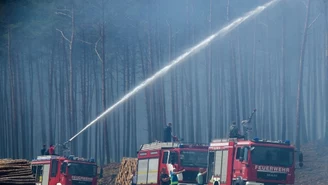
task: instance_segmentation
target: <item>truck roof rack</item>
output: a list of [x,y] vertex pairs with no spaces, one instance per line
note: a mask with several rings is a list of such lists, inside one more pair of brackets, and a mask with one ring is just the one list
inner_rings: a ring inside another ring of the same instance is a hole
[[179,148],[198,148],[196,147],[201,148],[207,147],[209,146],[208,144],[192,143],[187,143],[169,142],[152,142],[154,143],[145,144],[141,145],[139,151],[146,150],[155,150],[162,149]]
[[231,138],[223,138],[219,139],[213,139],[212,142],[227,142],[232,141],[237,142],[238,140],[247,141],[245,139]]
[[164,148],[180,147],[179,146],[180,144],[179,143],[171,142],[152,142],[154,143],[145,144],[141,145],[140,150],[154,150]]

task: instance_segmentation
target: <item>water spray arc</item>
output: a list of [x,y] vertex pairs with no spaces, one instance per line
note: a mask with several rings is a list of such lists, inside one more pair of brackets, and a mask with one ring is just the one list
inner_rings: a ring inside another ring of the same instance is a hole
[[66,143],[70,142],[89,127],[95,123],[118,106],[142,89],[151,83],[158,78],[166,73],[173,67],[188,57],[204,48],[206,46],[216,38],[219,38],[224,36],[235,28],[242,23],[257,15],[267,8],[275,4],[281,0],[273,0],[261,6],[259,6],[253,10],[247,13],[243,16],[233,21],[233,22],[219,30],[219,31],[208,37],[204,40],[199,43],[195,46],[190,48],[184,53],[175,59],[166,66],[144,81],[139,85],[136,87],[131,91],[125,95],[118,101],[97,117],[80,131],[66,142]]

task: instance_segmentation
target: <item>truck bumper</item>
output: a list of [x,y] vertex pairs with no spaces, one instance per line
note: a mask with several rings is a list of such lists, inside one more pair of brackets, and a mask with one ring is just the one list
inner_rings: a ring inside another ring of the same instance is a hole
[[247,183],[246,181],[246,185],[264,185],[264,183],[252,182],[248,181]]

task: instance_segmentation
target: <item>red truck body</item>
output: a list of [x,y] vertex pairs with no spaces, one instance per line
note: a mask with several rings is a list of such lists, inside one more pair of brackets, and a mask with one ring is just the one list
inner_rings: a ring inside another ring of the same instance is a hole
[[185,171],[178,175],[179,180],[179,184],[192,185],[196,184],[196,177],[200,168],[206,169],[207,167],[208,145],[190,144],[181,144],[173,142],[154,142],[154,143],[142,145],[138,153],[137,181],[137,185],[155,185],[160,184],[160,179],[161,171],[163,168],[166,170],[167,174],[175,168],[180,171],[180,170],[185,169]]
[[289,141],[284,142],[280,141],[273,141],[261,140],[257,138],[253,140],[221,139],[213,140],[210,144],[209,149],[208,170],[207,179],[210,185],[271,185],[290,184],[294,184],[295,174],[294,176],[295,166],[294,158],[295,146],[290,145]]
[[93,160],[88,160],[71,156],[67,158],[62,156],[50,155],[46,155],[44,156],[39,156],[31,162],[33,174],[36,180],[36,185],[97,185],[97,166]]

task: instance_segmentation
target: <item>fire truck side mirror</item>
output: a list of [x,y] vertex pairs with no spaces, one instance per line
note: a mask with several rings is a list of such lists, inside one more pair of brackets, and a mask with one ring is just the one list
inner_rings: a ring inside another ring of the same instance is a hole
[[177,153],[176,152],[172,152],[171,154],[170,152],[170,161],[172,165],[177,163]]
[[244,156],[245,148],[244,147],[240,149],[239,156],[239,160],[240,162],[244,161]]
[[66,173],[66,167],[69,165],[65,162],[61,165],[60,172],[65,175]]

